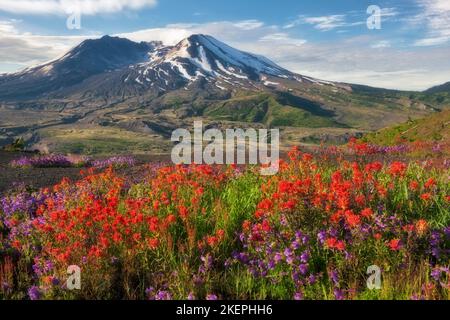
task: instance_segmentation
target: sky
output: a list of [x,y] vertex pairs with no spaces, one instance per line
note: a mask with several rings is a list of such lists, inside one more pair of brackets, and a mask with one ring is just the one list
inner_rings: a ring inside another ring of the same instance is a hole
[[135,41],[160,40],[167,44],[174,44],[191,34],[199,33],[208,34],[239,49],[263,55],[285,68],[301,74],[327,80],[355,83],[387,88],[407,90],[421,90],[450,81],[450,0],[256,0],[0,0],[0,73],[13,72],[57,58],[85,39],[100,37],[107,34],[125,37]]

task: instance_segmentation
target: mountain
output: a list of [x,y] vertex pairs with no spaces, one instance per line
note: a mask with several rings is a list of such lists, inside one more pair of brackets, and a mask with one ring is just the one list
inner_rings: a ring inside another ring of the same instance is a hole
[[136,43],[126,39],[105,36],[104,38],[93,40],[86,40],[74,48],[62,57],[58,59],[36,67],[28,68],[21,72],[5,75],[0,78],[0,99],[9,100],[33,99],[46,96],[77,84],[95,75],[115,70],[147,60],[149,52],[162,44],[157,42],[147,43]]
[[200,34],[191,36],[172,46],[166,46],[159,42],[134,42],[127,39],[106,36],[95,40],[86,40],[58,59],[20,72],[0,76],[0,146],[9,143],[18,137],[24,137],[29,147],[52,151],[86,153],[168,152],[171,145],[168,139],[175,128],[190,127],[194,119],[202,119],[209,126],[224,128],[236,126],[278,127],[286,132],[286,144],[320,140],[325,136],[329,140],[341,141],[350,135],[371,131],[433,113],[450,105],[450,99],[430,94],[389,90],[321,80],[292,72],[259,55],[238,50],[210,36]]
[[433,94],[438,93],[450,93],[450,82],[448,82],[446,83],[441,85],[435,86],[425,91],[425,93]]
[[135,43],[130,40],[106,36],[100,39],[85,41],[59,59],[37,67],[27,69],[18,73],[0,77],[0,99],[10,100],[33,99],[45,97],[90,96],[131,96],[149,91],[159,93],[184,87],[198,81],[206,82],[222,90],[231,87],[254,89],[263,86],[276,86],[280,83],[268,81],[268,76],[302,82],[318,82],[318,80],[297,75],[282,68],[264,57],[235,49],[207,35],[193,35],[174,46],[164,46],[159,42]]

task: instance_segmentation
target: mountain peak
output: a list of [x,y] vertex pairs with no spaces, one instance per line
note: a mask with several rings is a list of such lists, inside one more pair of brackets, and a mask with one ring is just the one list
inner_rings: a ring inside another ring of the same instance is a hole
[[154,92],[158,94],[192,85],[224,90],[240,88],[247,90],[264,89],[265,87],[280,88],[282,80],[287,80],[311,82],[316,81],[293,73],[279,66],[265,57],[234,48],[209,35],[203,34],[193,34],[173,46],[165,46],[160,42],[134,42],[128,39],[108,35],[95,39],[86,40],[68,52],[61,58],[40,66],[28,69],[20,73],[8,75],[0,80],[0,98],[21,97],[26,99],[56,95],[60,96],[73,91],[87,91],[96,96],[94,86],[102,92],[110,90],[117,92]]
[[273,76],[292,77],[293,74],[266,58],[261,56],[236,49],[209,35],[203,34],[194,34],[178,43],[173,50],[171,57],[178,57],[181,59],[188,59],[208,73],[215,71],[216,73],[234,76],[240,78],[245,77],[254,80],[259,80],[262,74]]

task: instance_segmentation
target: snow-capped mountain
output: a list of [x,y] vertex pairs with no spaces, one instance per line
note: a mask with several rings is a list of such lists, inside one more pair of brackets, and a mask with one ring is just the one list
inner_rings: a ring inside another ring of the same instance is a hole
[[157,48],[150,56],[149,61],[133,66],[126,77],[125,82],[135,82],[143,86],[157,87],[161,90],[174,89],[181,84],[188,85],[201,80],[213,84],[218,88],[223,90],[234,87],[255,88],[260,84],[267,86],[277,86],[277,82],[269,81],[268,77],[310,82],[319,82],[321,81],[295,74],[279,66],[265,57],[235,49],[220,41],[208,35],[193,35],[174,46]]
[[37,66],[28,68],[19,72],[0,76],[0,98],[7,99],[25,99],[46,96],[51,94],[78,84],[93,76],[117,70],[147,60],[149,52],[160,46],[160,42],[147,42],[136,43],[127,39],[123,39],[115,37],[104,36],[101,39],[89,40],[84,41],[63,56],[47,63]]
[[220,90],[227,90],[235,88],[256,89],[267,87],[276,87],[279,83],[273,79],[281,79],[312,83],[321,81],[292,73],[264,57],[238,50],[208,35],[193,35],[172,46],[165,46],[158,42],[146,42],[136,43],[126,39],[106,36],[96,40],[86,40],[57,60],[13,74],[0,76],[0,98],[8,100],[76,96],[122,96],[139,95],[148,92],[159,94],[172,90],[188,87],[194,83],[213,87]]

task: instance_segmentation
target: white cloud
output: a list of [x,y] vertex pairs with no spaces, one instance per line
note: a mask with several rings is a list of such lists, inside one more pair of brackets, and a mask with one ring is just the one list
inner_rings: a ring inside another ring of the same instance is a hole
[[309,17],[304,17],[303,19],[304,23],[315,25],[314,26],[316,29],[324,31],[328,31],[345,25],[345,15],[329,15],[331,16]]
[[162,28],[154,28],[142,30],[134,32],[117,34],[118,36],[125,37],[135,41],[140,41],[157,40],[162,41],[166,44],[171,45],[175,44],[190,35],[202,33],[211,35],[231,44],[236,44],[256,41],[262,39],[263,42],[265,37],[272,37],[272,43],[283,43],[287,42],[298,45],[305,42],[305,40],[291,37],[284,33],[280,33],[279,27],[266,25],[262,22],[257,20],[245,20],[243,21],[222,21],[203,23],[193,23],[185,24],[181,23],[175,24],[169,24]]
[[445,37],[437,37],[425,38],[417,40],[414,44],[417,46],[432,46],[441,45],[446,43],[449,41],[449,37],[443,36]]
[[284,26],[285,29],[289,29],[298,25],[303,24],[307,24],[314,25],[314,29],[315,28],[322,31],[329,31],[339,27],[342,27],[348,25],[345,21],[347,15],[333,15],[323,16],[309,17],[304,15],[300,15],[297,19],[288,24]]
[[253,30],[261,27],[265,24],[263,22],[256,20],[243,20],[245,21],[241,21],[234,24],[237,27],[244,30]]
[[265,42],[276,43],[283,43],[292,45],[301,46],[307,42],[306,40],[302,39],[298,39],[290,37],[287,33],[279,32],[281,33],[276,33],[268,34],[260,38],[259,41]]
[[[287,24],[282,28],[289,29],[295,27],[299,25],[306,24],[313,25],[315,29],[322,31],[328,31],[350,27],[362,25],[366,25],[367,13],[364,11],[351,11],[344,14],[339,14],[320,16],[312,16],[300,15],[293,21]],[[381,12],[380,14],[383,20],[383,21],[387,21],[398,15],[397,9],[393,7],[388,8],[381,8]],[[338,32],[342,32],[342,30],[338,30]]]
[[8,20],[6,21],[0,21],[0,35],[17,34],[18,32],[14,24],[14,21]]
[[[1,60],[0,68],[6,65],[8,71],[16,71],[22,68],[42,63],[55,58],[61,55],[80,42],[88,38],[96,37],[94,35],[86,36],[44,36],[20,32],[16,25],[21,21],[11,20],[0,21],[0,49],[0,62]],[[0,73],[6,71],[4,68]]]
[[450,1],[446,0],[418,0],[419,6],[422,8],[423,12],[412,19],[417,24],[424,24],[427,28],[427,35],[426,37],[415,42],[415,45],[420,46],[431,46],[444,44],[450,41]]
[[[398,12],[396,8],[392,7],[390,8],[382,8],[381,11],[380,15],[382,18],[388,18],[398,16],[399,13]],[[383,19],[385,20],[387,19]]]
[[[118,35],[136,41],[144,41],[159,40],[172,45],[192,34],[202,33],[209,34],[226,43],[239,49],[263,55],[291,71],[321,79],[363,84],[396,89],[421,90],[450,80],[450,47],[408,48],[398,49],[386,39],[381,39],[375,34],[317,43],[296,37],[280,26],[268,25],[256,20],[246,21],[221,21],[205,23],[171,24],[161,27],[120,34]],[[101,35],[76,37],[60,36],[43,36],[20,33],[11,21],[0,23],[0,44],[5,50],[0,50],[0,61],[7,63],[15,63],[23,66],[52,59],[63,54],[69,49],[86,38],[93,38]]]
[[384,48],[388,48],[391,47],[391,42],[386,40],[381,40],[383,41],[379,41],[371,45],[371,48],[378,49]]
[[0,7],[0,11],[2,11],[17,14],[57,15],[72,13],[76,10],[81,13],[87,15],[94,15],[104,13],[114,13],[129,9],[130,10],[138,10],[147,7],[152,7],[157,4],[157,0],[74,0],[1,0]]

